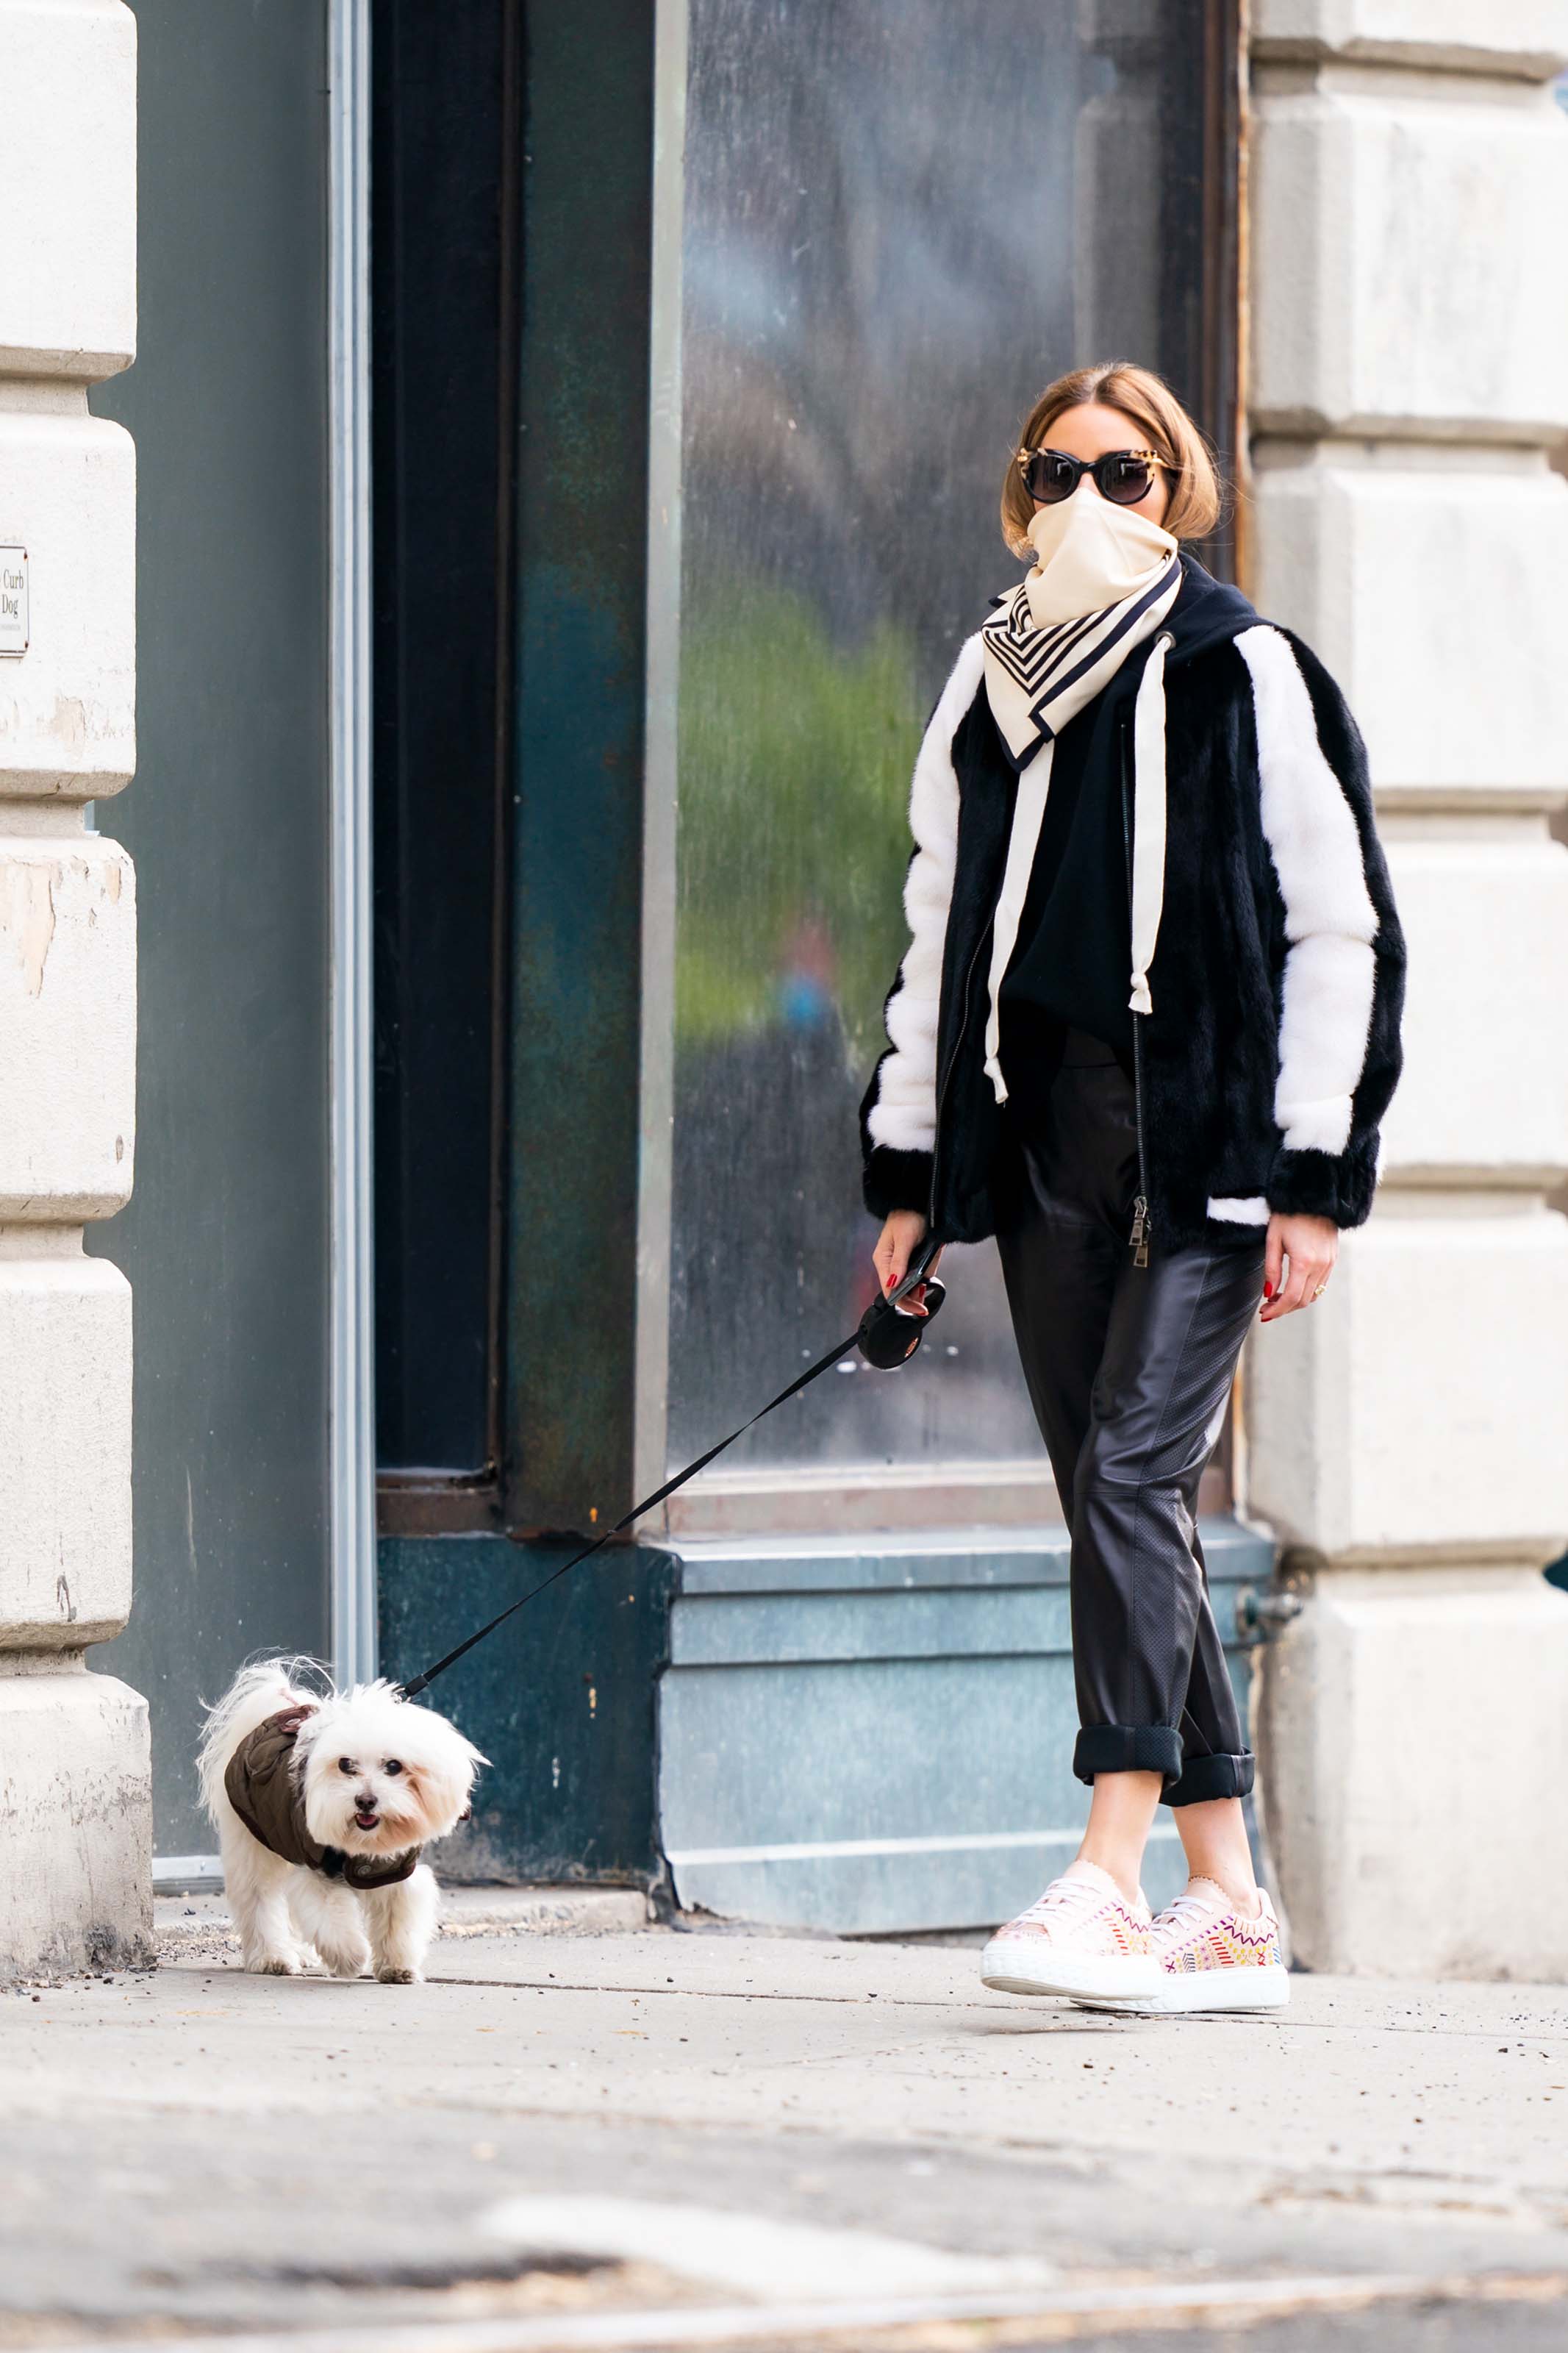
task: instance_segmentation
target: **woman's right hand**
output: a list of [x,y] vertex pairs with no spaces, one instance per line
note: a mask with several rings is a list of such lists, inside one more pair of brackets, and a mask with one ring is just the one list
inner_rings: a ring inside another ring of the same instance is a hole
[[[911,1258],[928,1233],[928,1219],[920,1211],[896,1210],[888,1215],[872,1257],[884,1299],[889,1295],[906,1276]],[[923,1283],[900,1303],[900,1306],[921,1314],[925,1314]],[[936,1271],[934,1260],[929,1272]]]

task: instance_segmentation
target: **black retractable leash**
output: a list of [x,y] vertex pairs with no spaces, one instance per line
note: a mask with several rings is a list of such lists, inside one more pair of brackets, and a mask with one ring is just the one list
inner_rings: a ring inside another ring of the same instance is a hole
[[[678,1491],[763,1419],[813,1383],[858,1346],[867,1362],[878,1369],[893,1369],[909,1360],[918,1349],[927,1321],[939,1311],[946,1293],[942,1282],[926,1271],[942,1245],[929,1235],[912,1260],[908,1273],[889,1295],[873,1300],[854,1332],[806,1369],[752,1417],[630,1509],[620,1520],[501,1612],[418,1675],[400,1686],[401,1697],[410,1700],[426,1691],[432,1682],[548,1588],[584,1563],[647,1513]],[[901,1308],[898,1303],[923,1282],[925,1316]]]

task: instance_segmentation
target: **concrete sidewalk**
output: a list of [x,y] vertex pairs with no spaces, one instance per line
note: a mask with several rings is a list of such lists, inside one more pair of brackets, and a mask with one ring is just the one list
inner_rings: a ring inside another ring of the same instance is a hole
[[112,2343],[292,2347],[304,2353],[511,2353],[566,2344],[1041,2345],[1076,2335],[1148,2347],[1181,2323],[1187,2346],[1545,2348],[1568,2337],[1568,2000],[1562,1989],[1384,1986],[1301,1977],[1281,2020],[1128,2021],[985,1993],[971,1951],[637,1926],[635,1896],[489,1897],[461,1895],[421,1989],[244,1977],[211,1901],[164,1903],[165,1964],[156,1974],[20,1990],[0,2001],[0,2348]]

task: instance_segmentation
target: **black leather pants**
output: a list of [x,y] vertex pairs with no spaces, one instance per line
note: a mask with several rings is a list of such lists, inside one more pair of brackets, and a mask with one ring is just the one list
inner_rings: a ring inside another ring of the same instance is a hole
[[1032,1402],[1051,1461],[1069,1529],[1071,1621],[1079,1724],[1073,1771],[1087,1783],[1102,1771],[1158,1770],[1169,1805],[1247,1794],[1255,1770],[1223,1655],[1194,1517],[1200,1477],[1219,1433],[1240,1348],[1261,1302],[1265,1249],[1261,1235],[1239,1229],[1237,1240],[1165,1250],[1152,1234],[1148,1265],[1138,1269],[1128,1243],[1138,1177],[1134,1089],[1107,1047],[1070,1030],[1062,1064],[1031,1121],[1014,1123],[1024,1168],[1019,1204],[998,1238],[1013,1321]]

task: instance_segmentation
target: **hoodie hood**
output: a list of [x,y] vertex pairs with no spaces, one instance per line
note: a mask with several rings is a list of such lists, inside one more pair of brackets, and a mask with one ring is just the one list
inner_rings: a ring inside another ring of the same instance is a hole
[[[1116,725],[1127,702],[1133,708],[1133,866],[1130,882],[1134,955],[1127,1001],[1132,1014],[1151,1014],[1150,974],[1166,884],[1166,672],[1258,626],[1258,613],[1239,591],[1218,580],[1184,548],[1180,548],[1180,587],[1156,627],[1097,692],[1106,716]],[[1016,940],[1051,776],[1051,731],[1022,768],[992,934],[990,1008],[985,1023],[985,1071],[999,1103],[1006,1103],[1006,1080],[1002,1079],[1002,983]],[[1019,754],[995,723],[1009,758]],[[1009,599],[998,595],[989,602],[993,612]]]
[[1108,707],[1136,696],[1156,643],[1163,643],[1163,666],[1167,672],[1259,624],[1261,617],[1242,591],[1217,579],[1184,547],[1180,554],[1183,578],[1181,589],[1153,639],[1131,654],[1105,691]]
[[[1259,624],[1262,617],[1241,590],[1215,577],[1187,548],[1179,551],[1183,584],[1156,636],[1170,640],[1165,654],[1166,669],[1181,664]],[[1147,644],[1133,652],[1103,691],[1109,703],[1135,693],[1152,646]],[[1006,601],[1004,594],[987,599],[992,609]]]
[[[1242,592],[1215,579],[1186,549],[1180,550],[1181,586],[1153,634],[1129,655],[1100,692],[1105,717],[1114,725],[1127,702],[1132,707],[1133,804],[1131,891],[1131,965],[1128,1003],[1135,1017],[1153,1011],[1148,972],[1156,944],[1163,899],[1166,816],[1165,741],[1167,671],[1257,626],[1260,617]],[[1039,833],[1049,772],[1049,744],[1030,768],[1045,764],[1033,794],[1018,793],[993,934],[985,1068],[999,1103],[1007,1097],[999,1060],[1001,982],[1016,942],[1018,921]],[[993,608],[1007,600],[994,596]]]
[[1182,586],[1163,625],[1163,633],[1173,640],[1165,657],[1168,668],[1234,638],[1259,622],[1260,617],[1242,591],[1217,579],[1184,547],[1179,554],[1184,576]]

